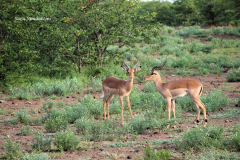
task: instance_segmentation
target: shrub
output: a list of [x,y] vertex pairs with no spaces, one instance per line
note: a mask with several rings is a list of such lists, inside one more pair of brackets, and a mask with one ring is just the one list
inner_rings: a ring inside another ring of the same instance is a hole
[[50,118],[46,121],[45,126],[45,128],[47,132],[54,133],[58,131],[65,130],[66,130],[68,123],[66,116],[60,116],[54,117],[54,116]]
[[228,72],[227,77],[227,81],[230,82],[240,82],[240,73],[239,69],[232,69]]
[[26,136],[32,134],[32,130],[33,128],[31,126],[27,125],[28,126],[23,126],[21,130],[18,134],[23,135],[21,136]]
[[219,110],[226,106],[229,102],[229,98],[223,93],[224,92],[220,90],[216,90],[209,93],[209,94],[205,96],[206,95],[201,96],[201,100],[203,104],[205,104],[206,107],[208,112],[213,112],[217,110]]
[[204,128],[203,127],[199,127],[191,129],[190,129],[186,132],[184,134],[182,138],[183,139],[175,139],[175,142],[174,142],[180,149],[184,149],[188,150],[191,149],[198,150],[204,147],[209,147],[213,146],[219,148],[224,148],[223,141],[223,135],[222,135],[224,130],[223,126],[219,127],[218,126],[212,127],[213,126],[208,126]]
[[46,137],[44,136],[42,131],[37,131],[36,130],[35,135],[32,140],[32,148],[38,150],[45,151],[49,151],[51,149],[52,141],[53,141],[52,137]]
[[16,143],[14,144],[9,137],[7,142],[5,142],[5,147],[7,151],[6,155],[7,157],[7,159],[14,159],[19,157],[22,153],[20,150],[20,143]]
[[139,133],[144,133],[142,132],[146,130],[148,126],[147,122],[144,117],[137,116],[139,117],[135,117],[128,123],[131,127],[132,129],[133,127],[133,131]]
[[42,114],[42,122],[45,122],[49,117],[50,119],[52,109],[53,109],[55,102],[53,101],[47,101],[42,103],[42,108],[41,106],[42,110],[46,113]]
[[77,149],[78,145],[80,141],[80,139],[75,135],[74,134],[72,131],[68,130],[64,132],[60,132],[54,135],[55,140],[54,144],[56,145],[58,149],[63,150],[65,151],[70,149],[74,150]]
[[83,117],[80,119],[76,120],[75,125],[77,129],[77,132],[83,135],[90,135],[91,133],[91,128],[93,124],[94,123],[92,119],[88,119],[88,118]]
[[174,155],[172,154],[171,151],[163,149],[159,152],[158,150],[153,151],[155,150],[151,147],[146,147],[144,151],[144,155],[143,156],[144,160],[167,160],[171,157]]
[[65,107],[65,110],[67,114],[67,118],[69,123],[73,123],[78,119],[82,118],[83,117],[88,117],[89,113],[88,112],[88,108],[86,106],[77,104],[72,104],[67,107]]
[[51,155],[50,157],[49,155],[45,153],[41,153],[37,154],[33,153],[29,154],[30,153],[28,153],[24,154],[21,158],[21,160],[50,160],[51,159]]
[[29,116],[27,111],[20,111],[22,112],[17,111],[16,115],[17,117],[17,121],[21,123],[27,124],[30,120],[30,116]]
[[236,151],[240,151],[240,128],[238,128],[238,129],[235,133],[231,140],[230,140],[228,144],[229,144],[229,148],[232,150]]

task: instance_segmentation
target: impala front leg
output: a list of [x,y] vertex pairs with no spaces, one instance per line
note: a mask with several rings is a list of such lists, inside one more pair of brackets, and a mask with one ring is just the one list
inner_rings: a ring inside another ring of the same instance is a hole
[[128,95],[126,98],[126,99],[130,113],[132,119],[133,118],[130,104],[129,97]]
[[124,111],[123,102],[123,97],[122,96],[118,96],[120,97],[120,101],[122,113],[122,124],[124,124],[123,117],[123,109]]
[[171,99],[167,99],[167,103],[168,115],[168,120],[170,120],[171,110]]
[[172,99],[171,101],[173,114],[173,117],[176,118],[175,115],[175,99]]
[[[107,117],[109,120],[109,105],[111,101],[114,96],[114,95],[111,94],[108,99],[106,103],[107,103]],[[105,112],[105,111],[104,110],[104,112]]]
[[107,97],[107,94],[104,94],[103,103],[103,107],[104,115],[104,119],[106,119],[105,108],[106,101]]

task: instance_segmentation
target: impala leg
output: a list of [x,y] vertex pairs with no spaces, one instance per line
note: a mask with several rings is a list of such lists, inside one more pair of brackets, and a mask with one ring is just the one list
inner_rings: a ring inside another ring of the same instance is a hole
[[175,115],[175,99],[172,99],[171,101],[173,114],[173,117],[176,118]]
[[170,120],[171,110],[171,99],[167,99],[167,103],[168,113],[168,120]]
[[123,102],[123,97],[122,96],[118,96],[120,97],[120,101],[122,113],[121,117],[122,115],[122,125],[124,123],[123,118],[123,109],[124,111]]
[[[173,117],[176,118],[175,113],[175,99],[172,99],[171,101],[172,107]],[[176,126],[176,124],[174,124],[173,128],[177,127]],[[174,121],[175,123],[177,122],[175,121]]]
[[[171,108],[171,99],[166,99],[167,101],[168,115],[168,120],[170,120]],[[167,125],[167,128],[171,127],[169,126],[171,125]]]
[[114,95],[111,94],[108,99],[106,103],[107,103],[107,117],[109,120],[109,105],[111,101],[114,96]]
[[130,104],[129,97],[128,95],[126,98],[126,99],[128,106],[131,116],[131,118],[133,118]]
[[104,118],[105,119],[106,119],[105,108],[106,101],[107,97],[107,94],[104,93],[103,104]]
[[198,104],[195,102],[194,103],[197,109],[197,116],[195,122],[196,123],[197,121],[197,126],[199,124],[199,120],[200,114],[201,109],[200,109]]
[[[207,124],[206,111],[206,106],[199,100],[201,99],[196,99],[198,100],[194,100],[194,104],[195,102],[203,111],[204,119],[205,123],[204,126],[208,125]],[[197,112],[199,112],[198,114],[198,118],[199,120],[200,111]],[[199,108],[199,110],[200,110],[200,109]]]

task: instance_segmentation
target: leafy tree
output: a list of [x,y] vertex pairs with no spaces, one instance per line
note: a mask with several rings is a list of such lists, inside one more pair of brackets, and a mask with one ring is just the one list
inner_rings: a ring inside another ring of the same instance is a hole
[[[132,21],[137,19],[136,11],[137,5],[137,1],[131,0],[132,1],[121,0],[117,1],[113,0],[81,0],[77,1],[60,1],[62,2],[54,1],[44,9],[46,15],[51,18],[51,26],[47,27],[54,32],[55,32],[57,37],[65,37],[60,39],[64,40],[59,43],[60,49],[61,54],[68,58],[78,67],[79,72],[81,72],[82,66],[86,64],[90,64],[94,66],[102,67],[105,54],[106,50],[109,45],[117,43],[121,46],[122,45],[131,45],[134,41],[134,37],[137,32],[136,31],[137,27],[133,25]],[[60,31],[53,31],[56,27]]]

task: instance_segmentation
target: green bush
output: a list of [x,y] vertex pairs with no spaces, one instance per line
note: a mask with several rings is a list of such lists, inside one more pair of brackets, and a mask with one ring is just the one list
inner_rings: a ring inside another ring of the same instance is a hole
[[45,126],[44,126],[47,132],[52,133],[54,133],[58,131],[65,130],[66,130],[68,123],[66,116],[59,116],[55,117],[52,117],[48,119],[45,123]]
[[17,121],[21,123],[27,124],[30,120],[30,115],[27,114],[29,113],[25,110],[20,112],[18,110],[16,114],[17,118]]
[[42,122],[44,122],[50,118],[51,114],[51,110],[53,109],[55,102],[53,101],[47,101],[42,103],[42,108],[41,106],[42,110],[43,111],[46,113],[42,114]]
[[130,125],[134,132],[140,133],[144,133],[142,132],[145,131],[149,125],[148,124],[144,117],[137,116],[139,117],[134,117],[130,122],[129,120],[128,125]]
[[75,125],[77,129],[77,132],[83,135],[90,135],[91,133],[91,128],[93,124],[94,123],[92,119],[88,119],[88,118],[83,117],[80,119],[76,120]]
[[174,143],[181,149],[188,150],[192,149],[197,150],[199,150],[205,147],[213,147],[220,148],[220,149],[224,148],[223,133],[224,129],[223,126],[219,127],[217,126],[213,127],[208,125],[207,127],[203,128],[204,127],[199,127],[191,129],[190,129],[186,132],[184,134],[182,138],[183,139],[175,139]]
[[201,96],[201,100],[203,104],[205,104],[207,111],[208,112],[213,112],[221,109],[228,105],[229,101],[229,98],[223,93],[224,92],[220,90],[216,90],[211,92],[206,95]]
[[229,142],[228,144],[230,149],[236,151],[240,151],[240,128],[238,128],[238,129],[235,133],[232,138]]
[[229,160],[239,160],[240,158],[237,154],[233,153],[235,152],[229,153],[228,151],[222,150],[218,150],[216,151],[209,151],[202,153],[201,153],[196,156],[188,155],[184,158],[188,159],[192,159],[205,160],[216,160],[220,159]]
[[13,143],[10,138],[7,139],[9,140],[5,142],[5,147],[7,151],[6,156],[7,159],[14,159],[20,157],[20,156],[22,153],[20,150],[20,143],[15,143],[14,145],[14,141]]
[[46,137],[44,136],[42,131],[37,131],[36,130],[35,135],[32,140],[32,148],[38,150],[45,151],[49,151],[51,148],[52,143],[53,139],[53,138],[49,136],[50,137]]
[[32,132],[33,128],[31,126],[27,125],[28,126],[23,126],[21,130],[18,134],[23,135],[21,136],[26,136],[32,134]]
[[239,69],[232,69],[228,72],[227,77],[227,81],[230,82],[240,82],[240,73]]
[[146,147],[144,151],[143,159],[146,160],[168,160],[169,158],[173,156],[173,153],[172,155],[171,151],[163,149],[159,152],[158,150],[153,151],[155,150],[151,147]]
[[51,158],[52,157],[47,154],[45,153],[40,153],[38,154],[34,153],[28,154],[30,153],[28,153],[24,154],[21,158],[21,160],[50,160]]
[[88,112],[88,108],[86,106],[75,103],[77,104],[73,104],[72,102],[72,104],[66,107],[65,106],[65,110],[67,114],[67,118],[69,123],[73,123],[78,119],[82,118],[83,117],[88,117],[89,113]]
[[58,133],[57,132],[54,136],[55,140],[54,144],[56,145],[58,149],[63,150],[65,151],[70,149],[74,150],[77,149],[79,142],[80,144],[80,139],[75,135],[74,134],[71,130],[66,130],[68,131],[62,132],[62,131]]

